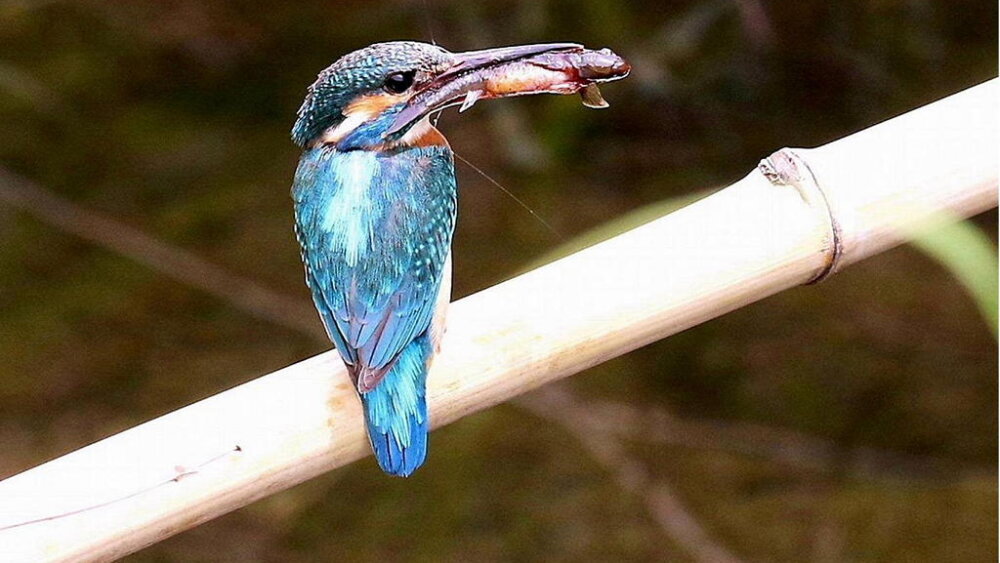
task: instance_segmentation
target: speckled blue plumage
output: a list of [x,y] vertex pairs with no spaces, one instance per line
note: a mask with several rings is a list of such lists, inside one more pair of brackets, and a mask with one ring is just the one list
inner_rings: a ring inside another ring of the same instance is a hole
[[327,331],[360,390],[371,444],[380,465],[389,474],[407,476],[425,460],[428,422],[425,395],[426,370],[433,349],[429,334],[455,223],[456,189],[452,155],[447,146],[405,147],[385,151],[339,150],[335,146],[323,145],[303,152],[293,186],[297,233],[313,298]]
[[366,425],[374,454],[381,468],[389,474],[405,477],[410,475],[423,464],[427,453],[428,416],[425,396],[427,367],[432,351],[429,335],[425,331],[405,347],[383,382],[372,390],[361,395]]

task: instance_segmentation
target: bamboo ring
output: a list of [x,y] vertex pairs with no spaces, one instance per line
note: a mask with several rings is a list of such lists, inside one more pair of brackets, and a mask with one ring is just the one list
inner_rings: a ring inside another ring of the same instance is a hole
[[803,285],[816,284],[832,276],[837,270],[844,253],[842,228],[834,212],[829,199],[817,180],[811,168],[792,148],[782,148],[759,162],[758,169],[773,185],[786,185],[794,187],[800,194],[805,202],[822,214],[829,224],[829,241],[827,245],[827,259],[823,268],[819,270],[815,276]]

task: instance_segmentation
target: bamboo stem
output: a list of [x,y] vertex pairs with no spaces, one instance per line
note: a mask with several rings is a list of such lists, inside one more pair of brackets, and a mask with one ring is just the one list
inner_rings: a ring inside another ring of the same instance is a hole
[[[731,187],[673,214],[452,304],[444,345],[432,369],[428,390],[433,426],[438,427],[697,324],[892,247],[943,212],[955,218],[973,215],[997,205],[997,79],[814,150],[781,151]],[[106,560],[123,555],[369,454],[359,406],[339,359],[330,351],[211,397],[0,482],[0,558],[4,561]]]

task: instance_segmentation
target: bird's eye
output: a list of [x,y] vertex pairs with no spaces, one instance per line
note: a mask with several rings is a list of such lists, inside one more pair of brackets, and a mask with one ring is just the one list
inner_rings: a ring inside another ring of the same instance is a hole
[[386,79],[383,86],[389,92],[395,94],[403,93],[413,85],[415,75],[415,71],[407,71],[390,74]]

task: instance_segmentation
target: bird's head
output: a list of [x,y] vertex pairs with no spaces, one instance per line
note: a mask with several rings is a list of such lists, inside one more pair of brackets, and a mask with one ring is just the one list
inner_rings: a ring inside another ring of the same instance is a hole
[[427,116],[435,111],[461,103],[465,109],[477,100],[537,93],[572,93],[585,89],[584,101],[593,83],[625,77],[629,70],[628,64],[608,50],[590,51],[576,44],[560,43],[521,46],[453,53],[437,46],[418,42],[398,41],[374,44],[344,56],[323,71],[309,88],[292,131],[292,138],[299,146],[335,145],[338,150],[380,150],[402,145],[444,144],[444,139],[428,123]]

